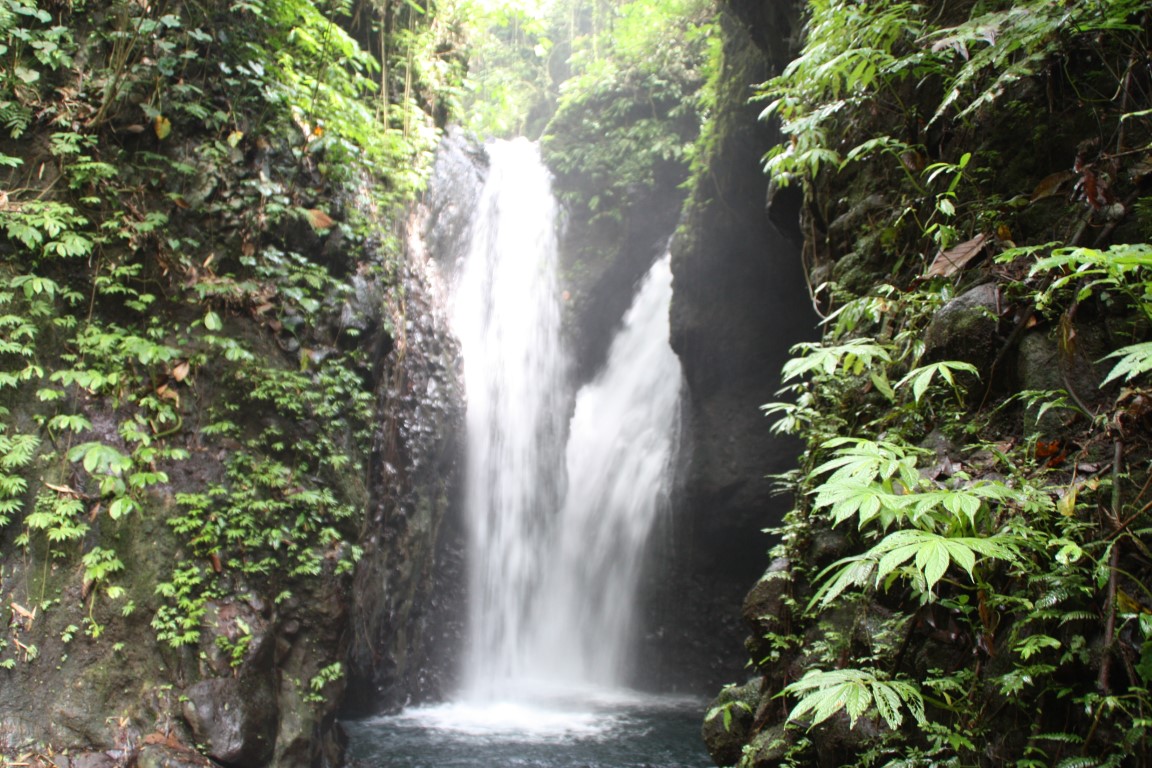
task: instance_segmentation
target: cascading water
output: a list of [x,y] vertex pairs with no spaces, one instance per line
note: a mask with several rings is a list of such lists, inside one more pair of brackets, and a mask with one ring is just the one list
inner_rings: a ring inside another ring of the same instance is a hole
[[464,695],[465,699],[532,698],[587,686],[620,687],[631,636],[631,615],[643,550],[658,509],[665,506],[676,438],[681,369],[667,342],[671,276],[666,258],[657,263],[642,284],[609,353],[604,370],[577,394],[569,429],[563,430],[568,402],[564,393],[565,365],[561,341],[557,271],[556,210],[548,176],[532,144],[520,139],[490,146],[491,169],[473,222],[472,241],[457,290],[455,324],[462,343],[468,403],[468,517],[471,527],[471,627]]
[[668,342],[671,281],[668,256],[658,261],[642,282],[599,374],[572,400],[566,388],[567,363],[562,351],[557,277],[556,207],[547,175],[532,144],[520,140],[489,145],[490,169],[471,225],[471,239],[455,293],[454,324],[462,346],[468,402],[467,514],[470,527],[470,627],[463,687],[454,703],[414,709],[378,722],[349,726],[367,765],[416,767],[450,765],[475,767],[513,764],[527,768],[625,767],[698,768],[708,763],[698,737],[700,712],[696,701],[638,694],[624,689],[636,591],[646,540],[661,509],[666,507],[677,446],[681,370]]
[[491,699],[506,683],[524,677],[532,606],[544,573],[550,512],[559,504],[555,467],[559,458],[565,406],[564,385],[565,362],[561,351],[559,297],[557,287],[557,210],[546,171],[540,162],[533,144],[522,140],[494,143],[489,147],[490,169],[472,224],[472,237],[455,297],[454,324],[462,346],[467,397],[467,489],[465,505],[470,527],[470,626],[466,673],[466,696]]
[[621,685],[625,674],[633,633],[632,618],[643,551],[659,510],[668,507],[668,492],[677,445],[681,368],[668,343],[672,277],[667,254],[646,275],[611,347],[604,370],[578,393],[566,449],[567,490],[558,523],[559,530],[533,625],[536,642],[529,646],[555,679],[574,684]]

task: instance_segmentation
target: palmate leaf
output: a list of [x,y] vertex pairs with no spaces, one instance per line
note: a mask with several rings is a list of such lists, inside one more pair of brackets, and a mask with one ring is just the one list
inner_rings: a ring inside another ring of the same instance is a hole
[[882,525],[888,525],[902,514],[902,510],[907,507],[910,496],[897,494],[886,490],[880,485],[857,478],[850,478],[834,482],[829,481],[818,487],[813,505],[817,509],[829,507],[834,526],[846,520],[855,517],[860,528],[879,517]]
[[876,481],[897,477],[907,490],[916,487],[921,479],[916,466],[917,457],[911,448],[891,442],[842,437],[827,441],[823,448],[837,448],[833,458],[816,467],[808,476],[814,478],[832,471],[825,484],[850,479]]
[[888,577],[896,578],[898,569],[909,567],[913,571],[905,573],[922,592],[921,597],[929,601],[933,599],[932,590],[952,565],[957,565],[972,579],[978,555],[1012,562],[1020,558],[1015,538],[1004,535],[988,537],[950,537],[919,529],[903,529],[891,533],[863,554],[841,559],[817,575],[818,582],[830,575],[829,579],[822,582],[808,605],[809,610],[814,606],[825,607],[847,590],[857,586],[880,586]]
[[938,376],[943,379],[952,387],[957,387],[953,372],[965,372],[979,377],[979,370],[973,365],[968,363],[953,361],[943,361],[919,367],[911,371],[896,384],[896,390],[910,385],[912,390],[914,402],[918,404],[925,394],[933,379]]
[[794,346],[790,351],[796,356],[787,362],[782,369],[782,380],[786,382],[812,372],[832,375],[839,369],[851,374],[858,375],[870,368],[876,361],[891,362],[891,358],[887,349],[870,339],[853,339],[843,344],[826,346],[818,343],[805,343]]
[[887,680],[874,670],[860,669],[841,669],[837,670],[810,670],[799,680],[786,687],[783,694],[799,696],[799,701],[789,714],[789,721],[810,718],[809,727],[817,725],[842,710],[848,714],[851,726],[873,706],[890,728],[897,729],[904,721],[904,708],[908,709],[919,724],[925,722],[924,703],[918,687],[908,682]]

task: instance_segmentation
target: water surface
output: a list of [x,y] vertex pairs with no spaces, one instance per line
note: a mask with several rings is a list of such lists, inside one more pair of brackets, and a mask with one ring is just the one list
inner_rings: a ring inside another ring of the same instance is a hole
[[350,737],[350,756],[360,768],[658,768],[712,768],[700,737],[704,704],[700,700],[622,694],[618,692],[575,701],[562,698],[530,704],[520,702],[454,703],[409,709],[401,714],[345,723]]

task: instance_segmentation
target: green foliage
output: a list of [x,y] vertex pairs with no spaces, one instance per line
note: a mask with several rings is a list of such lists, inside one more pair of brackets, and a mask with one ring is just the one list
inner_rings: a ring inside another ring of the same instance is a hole
[[1124,382],[1129,382],[1133,379],[1152,371],[1152,341],[1123,347],[1109,354],[1106,358],[1120,358],[1101,383],[1105,384],[1118,379]]
[[[710,708],[704,718],[705,722],[710,721],[719,716],[721,718],[725,731],[730,731],[732,723],[734,709],[741,710],[750,714],[752,711],[751,707],[747,702],[737,699],[731,698]],[[726,690],[731,688],[733,686],[728,686]]]
[[854,111],[866,106],[890,116],[889,125],[899,124],[900,113],[908,109],[909,85],[939,79],[941,98],[931,108],[930,124],[945,118],[964,121],[1004,101],[1017,83],[1043,73],[1053,58],[1079,40],[1126,34],[1139,29],[1133,21],[1144,8],[1137,0],[1079,3],[1066,7],[1041,0],[1017,3],[1005,10],[979,3],[965,22],[949,25],[946,11],[930,16],[930,5],[897,0],[863,3],[852,0],[813,0],[809,5],[805,50],[779,76],[761,85],[761,98],[771,101],[762,116],[777,118],[791,141],[773,150],[767,158],[767,170],[783,182],[803,177],[814,178],[823,167],[861,160],[879,149],[907,162],[916,147],[891,135],[874,135],[841,154],[840,133]]
[[[975,765],[990,758],[1015,765],[1145,765],[1150,728],[1147,562],[1147,376],[1152,367],[1152,261],[1147,243],[1108,243],[1141,237],[1144,168],[1125,158],[1147,155],[1152,134],[1131,116],[1149,105],[1146,85],[1133,86],[1133,65],[1147,45],[1147,8],[1131,2],[933,4],[812,1],[804,53],[761,92],[789,139],[765,159],[777,182],[801,181],[816,263],[833,277],[815,290],[825,317],[823,341],[797,346],[783,372],[785,401],[764,406],[777,431],[800,436],[808,445],[800,470],[788,476],[797,500],[776,553],[791,562],[786,631],[770,634],[758,648],[777,648],[758,664],[792,707],[790,717],[815,730],[837,713],[884,720],[889,728],[852,759],[859,765]],[[1022,136],[1003,126],[1037,117],[1037,93],[1053,98],[1045,107],[1081,119],[1053,90],[1072,82],[1087,135],[1060,136],[1077,148],[1073,172],[1002,182],[1007,148],[980,132]],[[960,361],[925,355],[925,336],[937,310],[968,285],[995,280],[999,326],[989,354]],[[1021,333],[1058,335],[1062,389],[1004,392]],[[887,716],[901,707],[898,693],[878,694],[873,685],[912,679],[921,714],[914,728]],[[1062,241],[1016,246],[1045,216],[1060,197],[1068,225]],[[1085,317],[1106,329],[1111,349],[1092,362],[1077,349],[1077,323]],[[1072,360],[1103,365],[1098,393],[1066,374]],[[789,729],[787,766],[813,762],[811,739]],[[871,288],[841,265],[873,261],[891,284]],[[1032,732],[1018,740],[1006,735],[1005,716],[1036,720]],[[865,195],[883,195],[883,209],[852,219]],[[811,562],[826,537],[837,543],[835,556]],[[974,278],[978,256],[993,255],[996,263]]]
[[[87,635],[99,638],[110,621],[107,600],[123,599],[136,563],[116,549],[123,532],[170,508],[160,502],[187,473],[176,469],[194,450],[209,467],[212,455],[231,456],[218,475],[179,497],[180,508],[167,519],[178,537],[171,565],[148,604],[158,639],[176,647],[196,644],[207,602],[253,587],[283,596],[320,576],[345,578],[359,556],[357,515],[365,499],[361,461],[370,446],[374,400],[364,385],[367,363],[339,319],[352,273],[388,286],[400,251],[382,219],[404,209],[426,178],[438,129],[454,106],[460,63],[449,52],[450,2],[435,20],[420,3],[360,8],[352,19],[348,3],[307,0],[253,0],[228,6],[240,33],[218,34],[219,10],[197,5],[159,6],[116,0],[47,4],[0,0],[0,127],[11,140],[0,155],[0,392],[3,404],[20,403],[19,418],[0,418],[0,525],[19,526],[15,540],[29,562],[44,558],[36,604],[46,605],[52,573],[72,573],[88,603]],[[338,246],[333,253],[291,233],[301,226]],[[243,658],[243,638],[229,650],[234,661]],[[382,50],[363,50],[357,40],[378,41]],[[130,615],[136,603],[125,599],[118,613]]]
[[[783,144],[767,157],[767,169],[784,183],[798,174],[813,176],[826,164],[837,165],[843,160],[834,145],[837,114],[861,103],[869,93],[891,89],[891,81],[905,75],[907,63],[896,55],[902,47],[910,45],[924,33],[923,6],[909,2],[887,0],[877,3],[860,4],[849,0],[820,0],[809,3],[810,14],[807,24],[807,42],[802,56],[795,59],[780,76],[762,86],[762,96],[772,100],[761,116],[780,118],[783,131],[795,139],[791,144]],[[854,158],[883,144],[903,148],[905,144],[884,136],[854,150],[848,156]]]
[[782,374],[782,381],[787,382],[799,378],[816,370],[829,377],[842,369],[845,374],[859,375],[871,369],[878,362],[891,363],[889,350],[869,339],[860,338],[848,340],[842,344],[832,345],[825,345],[818,343],[803,343],[794,347],[792,351],[795,356],[785,364]]
[[[1146,243],[1114,245],[1105,250],[1079,247],[1053,249],[1049,254],[1038,259],[1031,269],[1031,275],[1049,275],[1047,286],[1037,295],[1037,306],[1042,309],[1066,305],[1069,299],[1074,305],[1093,297],[1121,312],[1134,311],[1140,319],[1134,325],[1134,332],[1145,332],[1152,321],[1152,246]],[[1152,343],[1141,342],[1124,346],[1108,354],[1105,359],[1119,358],[1103,380],[1102,385],[1117,380],[1127,383],[1140,378],[1152,370]],[[1007,251],[998,257],[999,261],[1010,262],[1021,255],[1021,248]]]
[[556,174],[561,198],[587,217],[620,217],[637,192],[681,183],[686,177],[695,141],[704,118],[703,84],[707,81],[715,33],[711,4],[694,0],[667,2],[635,0],[617,5],[571,0],[571,12],[556,21],[567,25],[570,75],[560,84],[556,110],[541,141],[544,160]]
[[915,404],[919,404],[934,379],[938,376],[947,382],[952,389],[958,401],[963,400],[954,373],[961,372],[976,376],[980,375],[978,370],[973,364],[951,361],[943,361],[919,367],[905,375],[896,385],[897,389],[906,386],[911,388]]
[[330,683],[337,681],[343,677],[344,672],[342,663],[336,662],[319,670],[309,681],[308,692],[305,696],[305,700],[313,703],[324,701],[323,689]]
[[157,585],[156,592],[168,601],[157,609],[151,623],[156,632],[157,639],[174,647],[193,646],[199,642],[201,625],[208,601],[218,595],[211,578],[204,565],[194,562],[182,562],[175,566],[169,579]]
[[544,9],[527,4],[502,3],[487,5],[482,3],[469,8],[465,16],[468,24],[469,64],[463,113],[467,116],[467,127],[472,134],[482,137],[510,137],[528,134],[533,127],[528,124],[544,106],[554,100],[555,85],[552,81],[549,64],[555,53],[555,45]]
[[813,596],[810,606],[826,607],[834,602],[849,588],[863,586],[875,588],[883,584],[891,584],[897,576],[907,578],[923,603],[934,600],[933,589],[952,565],[960,566],[972,582],[976,580],[974,570],[978,555],[1015,563],[1020,558],[1015,540],[1005,536],[983,537],[945,536],[918,529],[901,529],[887,535],[865,553],[837,561],[816,578],[827,577]]
[[873,708],[891,729],[898,728],[904,721],[904,708],[911,712],[918,725],[926,722],[924,700],[917,686],[909,681],[888,679],[876,670],[846,669],[828,671],[813,669],[785,689],[783,694],[800,697],[788,716],[790,721],[810,718],[809,727],[816,726],[838,712],[845,711],[849,717],[850,727],[854,727],[858,719]]
[[946,94],[932,117],[932,122],[946,116],[963,119],[1003,98],[1013,84],[1036,74],[1067,44],[1069,34],[1089,36],[1138,29],[1133,19],[1147,7],[1137,0],[1111,0],[1107,2],[1078,3],[1068,7],[1060,7],[1042,2],[1018,3],[1005,10],[991,10],[974,16],[960,25],[933,30],[925,39],[932,42],[931,51],[942,56],[942,63],[957,66],[950,73]]

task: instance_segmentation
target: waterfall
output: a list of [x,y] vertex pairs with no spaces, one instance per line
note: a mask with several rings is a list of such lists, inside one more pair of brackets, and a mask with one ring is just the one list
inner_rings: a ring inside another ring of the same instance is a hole
[[541,605],[533,625],[538,656],[548,660],[554,677],[574,684],[589,683],[612,687],[622,684],[632,638],[635,597],[644,548],[658,512],[667,507],[679,427],[680,363],[668,344],[672,277],[667,255],[655,263],[644,279],[611,346],[604,370],[578,393],[566,448],[567,491],[560,515],[554,553],[540,597]]
[[469,526],[470,588],[469,643],[464,677],[471,696],[491,697],[503,682],[523,677],[532,606],[547,563],[545,547],[551,514],[560,503],[556,472],[563,429],[565,363],[560,344],[560,309],[557,285],[557,209],[547,172],[539,161],[535,146],[523,139],[489,145],[490,169],[472,223],[471,241],[455,299],[454,325],[462,345],[467,399],[467,486],[465,503]]
[[667,255],[645,277],[614,341],[603,370],[576,394],[571,419],[557,280],[557,206],[534,144],[518,140],[489,145],[490,170],[473,219],[471,241],[456,290],[454,323],[462,345],[468,402],[467,515],[470,533],[470,625],[463,696],[471,701],[522,700],[590,687],[613,689],[622,686],[633,634],[632,615],[645,542],[659,511],[667,506],[668,486],[676,451],[681,371],[667,341],[671,278]]

